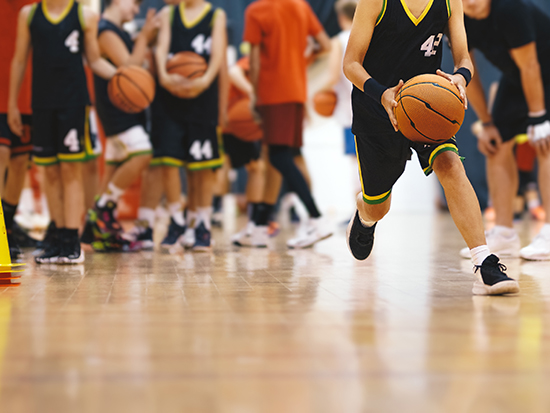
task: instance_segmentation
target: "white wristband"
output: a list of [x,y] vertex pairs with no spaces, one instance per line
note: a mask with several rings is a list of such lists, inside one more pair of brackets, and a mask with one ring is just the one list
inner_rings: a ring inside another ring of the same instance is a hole
[[543,110],[536,112],[528,112],[528,116],[531,118],[535,118],[540,117],[546,115],[547,112],[546,109],[543,109]]

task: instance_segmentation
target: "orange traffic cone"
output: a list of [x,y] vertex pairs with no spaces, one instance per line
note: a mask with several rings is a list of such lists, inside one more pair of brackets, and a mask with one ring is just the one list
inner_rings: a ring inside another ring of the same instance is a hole
[[18,273],[23,271],[23,269],[13,269],[15,268],[24,266],[26,264],[18,263],[12,264],[10,255],[4,216],[2,207],[0,201],[0,287],[16,286],[20,285],[20,275],[14,275],[13,272]]

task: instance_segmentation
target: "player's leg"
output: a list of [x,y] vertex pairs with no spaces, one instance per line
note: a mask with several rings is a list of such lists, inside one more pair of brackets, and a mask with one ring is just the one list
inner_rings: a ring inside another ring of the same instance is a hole
[[179,248],[181,239],[186,230],[186,224],[184,216],[184,206],[182,202],[181,191],[180,166],[163,166],[163,176],[162,180],[164,187],[164,192],[166,197],[168,210],[170,215],[170,223],[168,229],[167,235],[161,243],[161,247],[169,252],[173,252],[175,248]]
[[216,126],[212,124],[187,124],[188,152],[188,160],[187,167],[191,184],[190,189],[190,194],[195,194],[196,198],[196,209],[197,215],[195,229],[195,242],[193,246],[193,251],[209,251],[211,248],[211,234],[212,200],[215,182],[215,170],[221,167],[223,163],[223,159],[220,152],[220,146],[221,135],[219,134]]
[[195,230],[198,224],[198,196],[199,191],[198,176],[190,171],[186,169],[187,194],[187,198],[185,214],[186,222],[186,229],[182,241],[184,248],[191,249],[195,244],[196,239],[195,234]]
[[538,174],[538,185],[543,206],[545,213],[545,222],[538,234],[529,245],[520,250],[520,256],[525,259],[532,260],[550,260],[550,154],[548,153],[543,154],[539,149],[537,152]]
[[[474,284],[473,294],[492,295],[519,292],[518,282],[505,275],[504,268],[496,255],[492,255],[485,239],[484,228],[480,207],[474,190],[466,175],[465,171],[454,144],[440,146],[433,150],[429,158],[429,168],[433,169],[444,189],[449,209],[456,226],[470,249],[472,260],[478,280]],[[425,169],[426,174],[430,171]]]

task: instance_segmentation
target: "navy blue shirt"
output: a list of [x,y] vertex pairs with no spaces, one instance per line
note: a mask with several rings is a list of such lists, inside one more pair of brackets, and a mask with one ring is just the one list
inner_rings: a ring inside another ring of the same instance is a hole
[[520,71],[510,54],[510,50],[524,46],[535,41],[544,84],[550,84],[550,16],[529,0],[492,0],[490,14],[486,19],[478,20],[472,19],[465,16],[465,25],[470,49],[479,49],[489,61],[501,71],[506,78],[516,84],[521,85]]

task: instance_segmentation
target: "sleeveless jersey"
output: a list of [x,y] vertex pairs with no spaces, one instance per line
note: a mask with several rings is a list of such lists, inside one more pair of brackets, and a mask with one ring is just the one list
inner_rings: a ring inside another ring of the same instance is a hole
[[[333,116],[343,128],[349,128],[351,125],[352,118],[351,101],[352,84],[344,75],[342,71],[338,82],[334,87],[337,97],[337,101]],[[340,43],[343,57],[347,46],[350,34],[349,30],[340,32],[337,36],[338,42]]]
[[[404,0],[384,0],[383,8],[380,14],[372,36],[371,42],[363,62],[363,66],[370,75],[381,84],[388,87],[395,87],[401,78],[405,82],[418,74],[434,73],[440,68],[442,57],[442,47],[441,43],[451,12],[448,0],[430,0],[423,13],[417,18],[410,12]],[[352,99],[354,116],[352,128],[355,134],[365,132],[369,130],[382,132],[393,130],[386,112],[381,104],[354,87],[352,94]]]
[[83,63],[83,55],[84,39],[82,6],[71,0],[66,9],[56,21],[49,16],[44,2],[37,3],[33,8],[29,17],[29,26],[33,51],[32,66],[32,109],[54,109],[89,105],[89,98],[85,73]]
[[[185,6],[183,2],[176,6],[172,6],[171,42],[169,52],[169,58],[180,51],[192,51],[202,56],[208,63],[211,55],[212,32],[216,11],[211,4],[207,3],[205,10],[194,22],[188,22],[185,18]],[[161,98],[165,101],[164,107],[170,115],[184,122],[218,123],[218,82],[217,77],[209,87],[197,97],[192,99],[180,99],[160,87]]]
[[[127,113],[122,111],[113,105],[109,99],[107,89],[108,85],[108,81],[98,76],[94,75],[94,82],[96,107],[100,120],[105,132],[106,136],[113,136],[125,131],[136,125],[145,125],[145,113],[143,112],[136,114]],[[128,33],[111,22],[105,19],[101,19],[98,25],[98,36],[105,31],[112,31],[123,41],[129,53],[133,51],[133,41]]]

